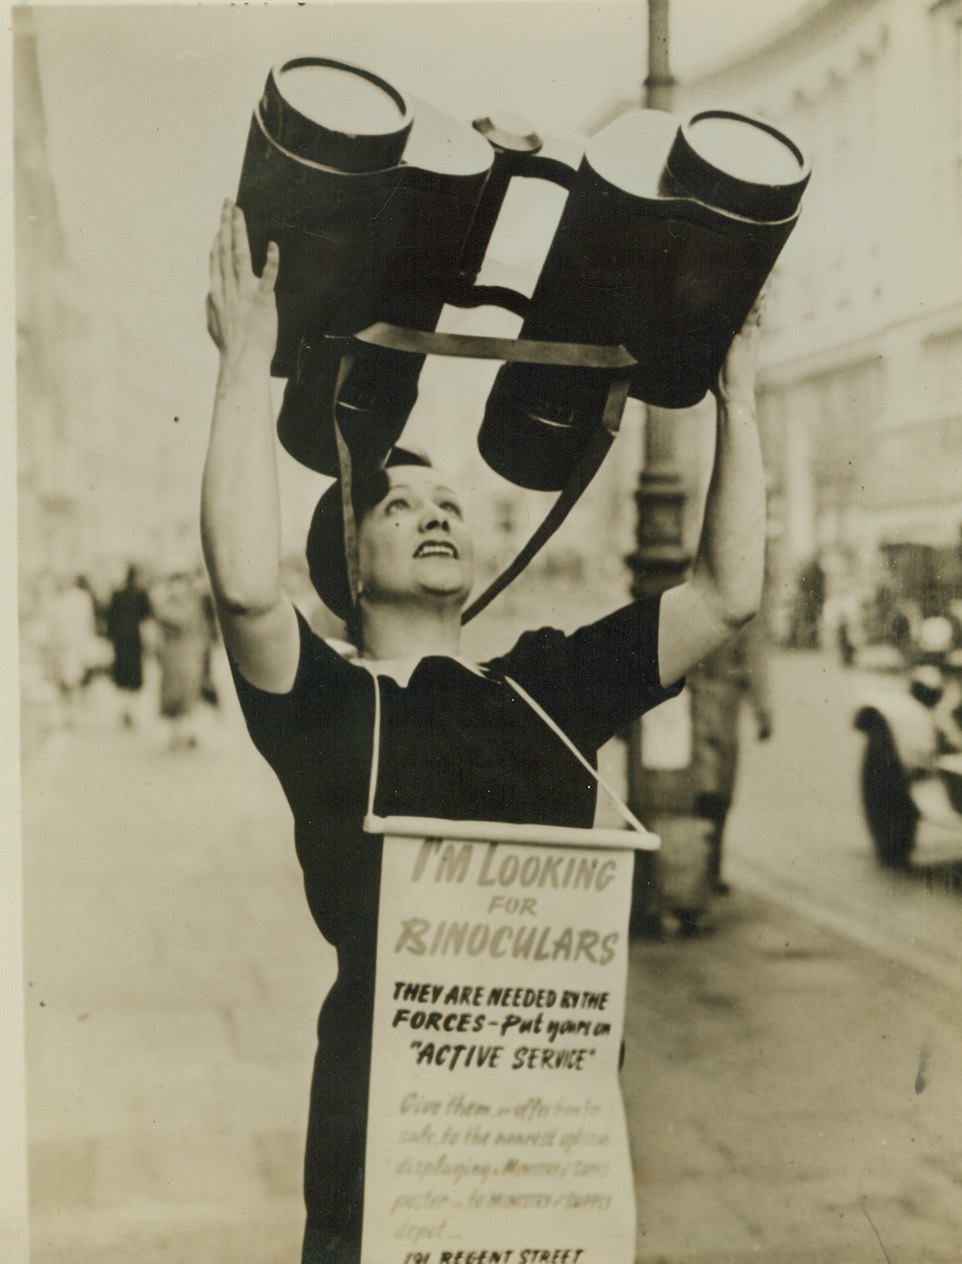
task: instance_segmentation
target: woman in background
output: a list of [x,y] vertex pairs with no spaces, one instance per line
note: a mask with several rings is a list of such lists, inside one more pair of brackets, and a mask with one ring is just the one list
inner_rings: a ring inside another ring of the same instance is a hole
[[135,722],[133,700],[143,686],[143,661],[142,624],[151,617],[152,612],[147,592],[141,585],[137,568],[131,565],[128,569],[124,585],[113,593],[107,607],[105,619],[106,633],[113,650],[111,677],[123,700],[121,722],[128,727]]
[[192,723],[192,718],[208,678],[212,633],[210,616],[205,605],[205,595],[200,578],[195,571],[181,570],[166,577],[152,593],[151,602],[158,629],[157,657],[160,669],[160,713],[169,726],[169,746],[172,751],[197,746],[197,735]]

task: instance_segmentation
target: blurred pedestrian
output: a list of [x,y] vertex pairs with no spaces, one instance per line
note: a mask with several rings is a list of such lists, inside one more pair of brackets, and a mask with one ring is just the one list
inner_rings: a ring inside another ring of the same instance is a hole
[[49,623],[50,641],[55,679],[62,703],[62,716],[64,724],[69,727],[74,721],[77,702],[81,692],[90,682],[103,662],[102,643],[97,634],[95,601],[85,575],[79,575],[60,583],[51,602]]
[[687,685],[691,700],[692,728],[692,756],[691,771],[695,815],[710,823],[707,875],[710,889],[716,895],[728,895],[729,887],[722,877],[723,836],[735,789],[739,752],[742,702],[750,703],[754,716],[758,741],[767,741],[772,731],[772,716],[767,634],[764,621],[759,617],[734,638],[705,659],[688,675]]
[[214,651],[219,639],[219,631],[217,623],[215,606],[210,592],[205,588],[201,594],[202,608],[207,627],[207,645],[205,650],[200,695],[202,700],[214,708],[219,707],[220,699],[218,690],[214,677]]
[[820,644],[822,618],[826,594],[826,574],[818,556],[813,556],[798,575],[797,587],[793,609],[790,643],[792,648],[809,650],[819,648]]
[[197,746],[197,735],[192,723],[192,718],[205,686],[212,640],[211,625],[205,602],[205,592],[197,571],[180,570],[164,579],[151,594],[151,603],[158,629],[157,657],[160,669],[160,713],[169,726],[169,743],[171,750]]
[[152,610],[146,589],[142,585],[137,567],[130,564],[123,586],[113,592],[106,610],[106,635],[111,644],[113,652],[111,678],[122,699],[121,721],[126,727],[135,724],[135,700],[143,685],[143,649],[141,627],[151,616]]
[[847,668],[853,667],[857,658],[859,644],[862,638],[859,623],[860,604],[857,592],[848,591],[833,602],[831,619],[826,613],[826,621],[830,626],[834,626],[834,640],[841,664]]

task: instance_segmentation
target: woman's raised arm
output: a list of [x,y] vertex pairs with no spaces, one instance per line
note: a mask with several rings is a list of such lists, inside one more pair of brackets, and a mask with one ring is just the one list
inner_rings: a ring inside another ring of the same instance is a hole
[[277,316],[274,288],[278,267],[278,248],[271,242],[261,278],[253,274],[245,220],[240,209],[225,201],[210,257],[210,290],[207,301],[208,330],[221,355],[209,442],[202,483],[201,532],[204,554],[226,646],[248,682],[271,692],[286,692],[293,684],[299,656],[299,636],[294,609],[280,585],[280,515],[270,383],[270,365],[277,337]]
[[659,670],[663,685],[675,682],[756,615],[760,604],[764,574],[765,534],[765,481],[755,414],[755,381],[758,345],[764,296],[759,297],[728,353],[717,385],[717,429],[714,465],[707,495],[700,539],[690,580],[662,595],[658,642]]

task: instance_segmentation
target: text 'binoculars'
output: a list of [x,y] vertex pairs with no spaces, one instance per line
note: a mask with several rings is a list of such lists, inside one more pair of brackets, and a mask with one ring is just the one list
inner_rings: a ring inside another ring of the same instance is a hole
[[[322,57],[303,57],[272,69],[250,128],[237,199],[246,216],[255,270],[261,271],[270,239],[281,248],[276,292],[280,331],[271,373],[288,379],[278,424],[281,442],[296,459],[325,474],[335,474],[339,465],[330,422],[335,398],[339,425],[354,454],[380,460],[398,439],[415,402],[424,355],[385,346],[355,343],[349,373],[340,369],[344,344],[336,342],[379,322],[427,333],[435,330],[445,303],[468,307],[493,302],[523,317],[522,340],[626,349],[634,359],[628,393],[647,403],[674,409],[695,404],[713,386],[730,345],[796,222],[809,168],[798,148],[767,121],[723,110],[703,111],[686,120],[654,110],[630,110],[588,142],[578,170],[539,155],[538,137],[501,130],[487,119],[464,125],[409,97],[366,70]],[[574,357],[570,364],[509,361],[498,370],[477,440],[486,463],[516,485],[541,490],[560,490],[601,422],[611,379],[605,368],[587,368]],[[546,178],[568,189],[565,206],[532,297],[475,283],[510,181],[514,175]]]

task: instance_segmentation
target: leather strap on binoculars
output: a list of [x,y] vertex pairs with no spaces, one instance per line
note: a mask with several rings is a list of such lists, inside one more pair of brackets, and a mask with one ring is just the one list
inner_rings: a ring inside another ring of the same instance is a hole
[[346,563],[352,603],[356,605],[358,594],[358,564],[357,529],[353,504],[351,454],[337,420],[337,406],[341,388],[354,360],[349,347],[354,340],[390,349],[424,355],[431,354],[602,369],[613,373],[601,420],[551,509],[513,560],[460,616],[464,625],[489,605],[524,569],[560,527],[600,467],[619,429],[636,361],[624,347],[547,342],[425,332],[379,322],[343,341],[346,345],[340,361],[333,398],[332,417],[340,470]]
[[639,362],[623,347],[476,336],[422,331],[378,322],[354,335],[355,340],[382,347],[421,355],[436,354],[457,357],[529,362],[550,365],[614,370],[634,368]]
[[619,374],[610,385],[601,426],[595,430],[557,499],[546,516],[510,564],[491,583],[488,587],[462,614],[461,623],[465,624],[478,614],[520,574],[562,524],[598,470],[612,445],[624,407],[630,384],[630,372],[625,371]]
[[359,561],[356,519],[353,502],[352,460],[349,447],[343,435],[337,419],[337,407],[342,386],[352,366],[354,357],[349,350],[343,353],[340,360],[333,394],[332,415],[335,441],[340,469],[341,494],[344,547],[348,584],[352,606],[356,606],[359,592]]

